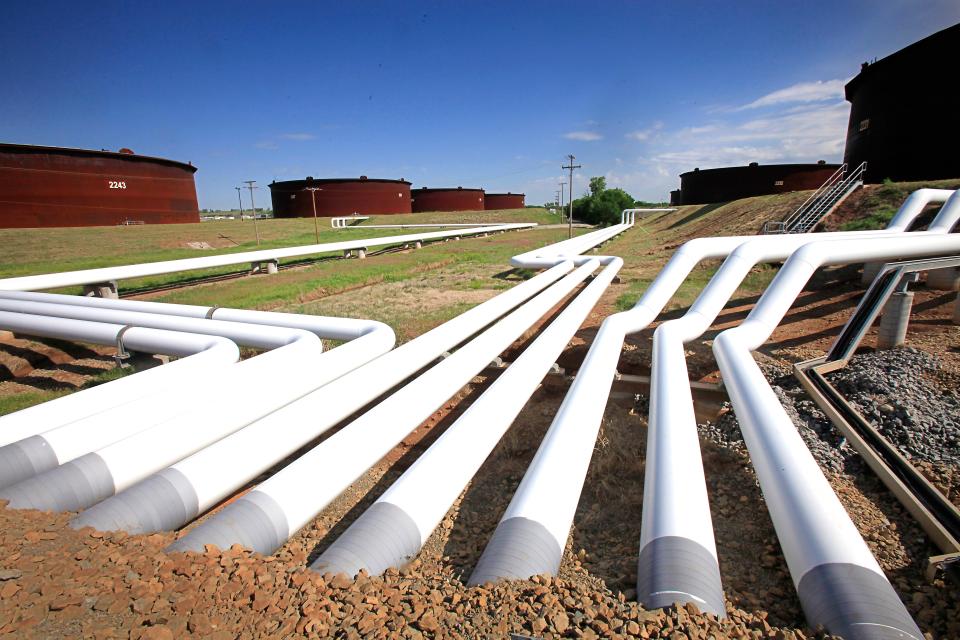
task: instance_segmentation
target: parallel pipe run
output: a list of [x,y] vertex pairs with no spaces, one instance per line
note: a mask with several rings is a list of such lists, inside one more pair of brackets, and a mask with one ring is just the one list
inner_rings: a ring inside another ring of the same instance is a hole
[[[868,241],[875,238],[907,237],[904,232],[925,207],[912,195],[886,230],[769,237],[746,242],[731,254],[684,316],[661,324],[654,333],[646,469],[638,578],[639,594],[646,604],[666,606],[679,599],[703,600],[702,593],[680,588],[684,583],[699,584],[702,592],[710,585],[722,604],[718,569],[704,563],[681,563],[656,551],[673,545],[659,539],[683,539],[711,551],[716,558],[693,405],[683,345],[701,336],[711,325],[753,266],[759,263],[784,260],[803,245],[814,241],[841,240]],[[947,233],[960,217],[960,195],[954,195],[940,211],[928,231],[908,234],[910,238]],[[942,196],[942,191],[924,194],[925,198]]]
[[485,233],[533,228],[536,223],[512,223],[491,226],[374,238],[236,253],[133,265],[100,268],[58,273],[17,277],[0,280],[0,290],[28,291],[113,281],[162,274],[247,263],[259,263],[295,257],[367,248],[377,246],[403,245],[411,242]]
[[[273,361],[273,356],[265,360],[254,358],[232,369],[223,369],[221,373],[205,384],[192,374],[132,400],[117,396],[92,414],[47,413],[44,420],[24,421],[21,417],[8,447],[0,447],[0,456],[7,450],[17,452],[40,439],[50,451],[29,468],[21,466],[16,473],[3,474],[0,488],[26,479],[25,473],[36,474],[199,408],[226,402],[246,371],[257,370]],[[315,334],[302,329],[216,320],[174,316],[117,309],[142,308],[159,311],[148,303],[29,293],[0,293],[0,310],[36,314],[40,316],[189,332],[227,338],[240,345],[261,348],[286,347],[287,351],[303,351],[304,356],[322,351],[322,343]],[[316,330],[327,319],[331,330],[325,334],[329,337],[345,337],[344,321],[340,319],[313,318],[310,324]],[[370,326],[369,322],[353,321],[357,328]],[[375,324],[383,331],[391,332],[385,325]],[[65,302],[70,304],[58,304],[34,300]],[[131,348],[124,332],[124,346]],[[258,312],[239,312],[254,316]],[[288,324],[304,323],[298,319]],[[184,306],[182,313],[191,310]]]
[[[708,602],[722,611],[723,598],[693,405],[683,345],[697,338],[707,330],[755,264],[786,259],[794,250],[813,240],[809,234],[766,238],[745,242],[730,255],[684,316],[661,324],[654,333],[644,497],[638,573],[638,595],[647,606],[668,606],[676,601],[692,601],[701,606]],[[862,240],[900,235],[923,210],[912,197],[904,205],[887,230],[817,234],[816,240],[856,238]],[[960,218],[960,200],[955,200],[939,212],[929,232],[919,232],[913,236],[942,233]],[[699,555],[691,553],[685,558],[679,547],[700,550]],[[706,562],[702,549],[710,553],[713,562]]]
[[[608,398],[626,333],[639,331],[652,322],[696,265],[702,260],[724,256],[742,242],[755,236],[699,239],[688,242],[676,252],[632,310],[608,317],[603,323],[572,385],[503,517],[478,564],[485,571],[471,575],[470,584],[519,577],[511,567],[517,562],[513,549],[522,550],[530,547],[528,531],[544,531],[550,536],[537,543],[544,549],[564,548],[580,495],[606,402],[597,400]],[[557,574],[560,559],[550,552],[536,556],[524,555],[523,578],[538,574]]]
[[[697,338],[707,330],[754,265],[759,263],[782,260],[811,239],[794,235],[766,238],[745,243],[735,250],[682,318],[665,322],[658,327],[653,336],[651,379],[642,523],[638,567],[638,597],[648,607],[665,607],[677,602],[693,602],[709,610],[723,613],[723,597],[693,404],[683,344]],[[880,232],[817,234],[829,238],[857,236],[861,239],[897,235]]]
[[[383,353],[393,346],[394,334],[386,325],[372,323],[376,330],[323,354],[320,339],[313,334],[302,332],[309,340],[301,339],[240,363],[225,372],[220,381],[230,389],[255,381],[257,392],[239,397],[224,396],[223,400],[201,403],[188,413],[176,416],[74,459],[68,463],[0,491],[0,496],[10,499],[10,505],[16,508],[37,508],[65,511],[90,506],[162,468],[271,413]],[[85,444],[73,437],[69,442],[75,455]],[[202,323],[218,322],[189,320]],[[277,328],[259,327],[264,330]]]
[[[209,347],[160,367],[150,369],[64,396],[0,417],[0,446],[39,434],[58,426],[103,413],[114,407],[131,403],[149,396],[202,384],[205,379],[216,377],[223,368],[239,360],[239,348],[230,340],[205,337],[204,343],[211,343]],[[25,334],[35,333],[41,325],[32,322],[21,326],[19,331]],[[128,334],[124,333],[124,347],[132,349]],[[0,326],[17,331],[11,323],[0,322]],[[115,337],[111,341],[101,343],[117,346]],[[91,338],[85,342],[95,342]],[[155,351],[161,353],[167,349]],[[6,486],[1,480],[0,486]]]
[[551,268],[558,260],[569,259],[579,266],[594,257],[579,255],[588,250],[599,246],[608,240],[630,228],[632,223],[624,223],[605,228],[537,249],[515,256],[510,261],[511,265],[518,268],[537,269]]
[[[375,321],[282,313],[33,293],[0,292],[0,308],[23,311],[32,310],[51,316],[74,317],[225,336],[244,346],[274,348],[300,341],[318,347],[316,337],[347,341],[374,333],[381,335],[385,343],[393,341],[391,328]],[[0,444],[43,433],[58,439],[82,444],[83,450],[71,444],[75,457],[209,403],[208,397],[226,396],[236,388],[235,383],[225,376],[216,376],[202,384],[187,374],[177,379],[160,376],[155,372],[166,371],[167,366],[149,372],[143,383],[166,380],[167,384],[151,388],[149,384],[131,387],[142,392],[132,397],[84,392],[66,397],[68,411],[55,410],[55,403],[44,403],[30,412],[22,411],[0,419],[0,424],[5,426]],[[173,374],[183,369],[181,364],[169,370]],[[139,380],[146,374],[139,374],[128,379]],[[61,464],[71,458],[58,457]]]
[[72,524],[77,527],[89,525],[102,530],[122,529],[133,534],[173,529],[185,524],[270,467],[407,378],[569,272],[573,267],[566,262],[538,275],[404,344],[295,402],[152,476],[78,516]]
[[[239,350],[234,343],[224,338],[114,324],[98,323],[0,311],[0,326],[29,335],[81,341],[106,345],[116,345],[120,336],[128,348],[147,352],[181,356],[188,356],[171,370],[195,381],[201,376],[223,370],[224,366],[239,359]],[[5,487],[63,463],[62,452],[55,440],[36,434],[30,412],[22,419],[17,412],[0,423],[4,428],[3,435],[10,444],[0,447],[0,487]],[[39,418],[43,419],[52,414],[64,415],[61,411],[63,404],[45,412],[40,412]],[[147,381],[166,383],[170,377],[147,376]],[[71,407],[68,403],[65,408],[68,413]],[[129,384],[120,388],[132,388]],[[114,382],[123,382],[126,378]]]
[[[423,455],[310,566],[318,572],[344,573],[352,577],[362,569],[373,575],[381,574],[388,568],[402,566],[416,555],[461,492],[505,433],[557,358],[622,266],[623,261],[616,257],[564,310],[496,381],[440,437]],[[561,549],[548,549],[547,552],[559,556]],[[534,531],[529,538],[537,539]]]
[[[455,346],[561,277],[573,267],[569,261],[554,259],[556,266],[509,290],[405,344],[363,367],[206,448],[78,516],[73,526],[90,525],[100,529],[123,529],[129,532],[145,532],[175,528],[184,524],[337,423],[398,384]],[[580,245],[588,248],[589,239]]]
[[[550,532],[553,541],[563,549],[571,525],[605,406],[594,399],[608,396],[625,336],[640,331],[652,322],[696,264],[704,259],[725,257],[738,246],[756,240],[756,236],[694,239],[678,250],[632,310],[611,316],[603,323],[568,394],[480,563],[489,567],[510,567],[512,546],[522,546],[524,537],[511,533],[517,523],[536,522]],[[692,515],[678,528],[688,535],[652,535],[652,531],[664,532],[671,528],[671,518],[645,517],[641,556],[638,566],[638,596],[648,607],[671,605],[675,600],[690,601],[723,616],[723,597],[701,467],[697,462],[690,477],[685,475],[676,491],[689,496],[703,495],[698,503],[704,508],[691,510]],[[919,196],[911,196],[891,222],[890,228],[880,234],[906,229],[928,202],[944,199],[951,191],[926,190]],[[653,435],[648,441],[648,482],[658,465],[657,459],[670,461],[670,456],[657,456],[655,451],[673,441]],[[665,392],[689,394],[689,383],[684,369],[682,381],[676,376],[651,394],[652,405]],[[473,582],[515,577],[509,568],[472,575]],[[531,574],[557,572],[560,563],[545,560],[525,569]],[[645,509],[654,504],[674,504],[649,498],[644,499]],[[794,236],[791,242],[802,243],[814,236]],[[649,481],[646,492],[658,483]],[[699,451],[695,431],[692,441]],[[675,434],[685,442],[691,439]],[[646,543],[659,539],[654,546]],[[659,485],[671,487],[669,481]]]
[[[206,544],[214,544],[223,548],[239,543],[262,553],[272,553],[429,416],[542,316],[558,303],[599,266],[599,261],[595,260],[580,267],[519,308],[309,452],[305,454],[247,494],[201,524],[171,546],[172,550],[202,550]],[[307,495],[301,489],[305,486],[314,487]]]
[[893,637],[893,633],[919,640],[923,637],[877,563],[750,354],[770,336],[816,269],[826,265],[951,254],[960,250],[960,238],[950,235],[905,236],[893,238],[817,242],[806,245],[791,256],[744,322],[738,327],[723,332],[715,339],[713,348],[804,611],[811,626],[822,625],[832,633],[849,638]]

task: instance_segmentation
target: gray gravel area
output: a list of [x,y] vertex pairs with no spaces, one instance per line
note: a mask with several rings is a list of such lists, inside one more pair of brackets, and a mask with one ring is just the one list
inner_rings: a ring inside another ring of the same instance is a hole
[[957,388],[949,388],[938,376],[942,366],[940,360],[934,355],[910,347],[856,355],[846,368],[830,375],[828,379],[858,411],[908,458],[933,462],[960,463],[960,401]]
[[[937,376],[942,366],[937,356],[911,348],[899,348],[861,354],[853,357],[847,367],[827,377],[853,406],[909,459],[950,463],[960,462],[960,402],[956,388],[948,388]],[[836,472],[857,473],[862,470],[862,462],[857,454],[833,427],[828,419],[808,397],[787,368],[764,361],[760,366],[808,447],[823,468]],[[715,421],[698,425],[701,437],[718,445],[741,450],[745,448],[732,406]]]

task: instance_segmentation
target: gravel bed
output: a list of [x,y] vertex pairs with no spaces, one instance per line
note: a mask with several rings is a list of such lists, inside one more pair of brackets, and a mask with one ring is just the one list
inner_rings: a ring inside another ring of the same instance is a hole
[[[774,363],[762,362],[760,366],[778,398],[798,430],[804,442],[823,469],[835,472],[858,473],[862,467],[862,461],[853,449],[835,429],[827,417],[807,395],[794,377],[790,369]],[[704,422],[698,426],[701,437],[720,446],[746,452],[746,447],[732,406],[726,402],[717,421]]]
[[[828,375],[828,379],[859,413],[899,449],[907,459],[956,464],[960,459],[960,401],[955,388],[950,388],[938,377],[942,365],[936,356],[911,348],[900,348],[857,355],[841,370]],[[864,471],[861,459],[812,400],[807,396],[788,368],[765,362],[759,365],[817,462],[826,470],[854,474]],[[746,450],[733,409],[728,403],[717,420],[698,425],[702,438],[724,447]]]
[[909,459],[956,464],[960,461],[960,403],[956,388],[949,388],[938,377],[943,365],[937,356],[911,348],[899,348],[856,355],[847,367],[830,375],[828,379],[858,411]]

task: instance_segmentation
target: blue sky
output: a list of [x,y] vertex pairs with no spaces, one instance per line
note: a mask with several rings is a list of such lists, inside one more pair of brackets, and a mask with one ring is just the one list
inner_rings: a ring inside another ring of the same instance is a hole
[[680,183],[677,175],[696,166],[841,160],[848,109],[841,88],[865,60],[882,57],[960,20],[960,1],[884,0],[777,2],[555,2],[15,2],[4,6],[0,58],[5,78],[0,95],[0,141],[97,149],[129,147],[140,153],[194,162],[201,208],[236,206],[235,184],[254,178],[265,187],[273,179],[346,176],[405,178],[418,186],[479,186],[491,191],[525,191],[531,204],[553,199],[565,154],[573,153],[584,167],[575,180],[575,195],[584,190],[588,176],[601,175],[640,199],[661,200]]

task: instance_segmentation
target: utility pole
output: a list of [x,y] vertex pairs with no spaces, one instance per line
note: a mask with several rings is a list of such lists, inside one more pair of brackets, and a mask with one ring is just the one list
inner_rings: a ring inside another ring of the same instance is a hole
[[239,220],[242,221],[243,211],[242,200],[241,195],[242,187],[237,186],[239,187],[233,187],[237,190],[238,194],[238,201],[240,208]]
[[569,200],[568,233],[568,237],[572,239],[572,211],[573,203],[572,205],[573,175],[573,169],[582,168],[582,165],[574,165],[575,156],[571,154],[568,154],[569,165],[562,166],[563,169],[569,169],[570,174],[569,181]]
[[[563,200],[564,190],[564,186],[568,183],[564,182],[559,182],[558,184],[560,187],[559,193],[560,193],[559,201],[560,209],[561,216],[562,216],[564,203]],[[562,217],[561,220],[562,222]]]
[[260,238],[258,229],[256,208],[255,206],[253,193],[255,189],[260,188],[255,186],[255,180],[248,180],[243,182],[245,182],[250,192],[252,213],[254,222],[257,245],[260,246]]
[[304,190],[310,191],[312,200],[314,223],[315,221],[315,228],[316,244],[320,244],[319,232],[317,214],[315,200],[315,192],[323,189],[314,187],[306,187]]

